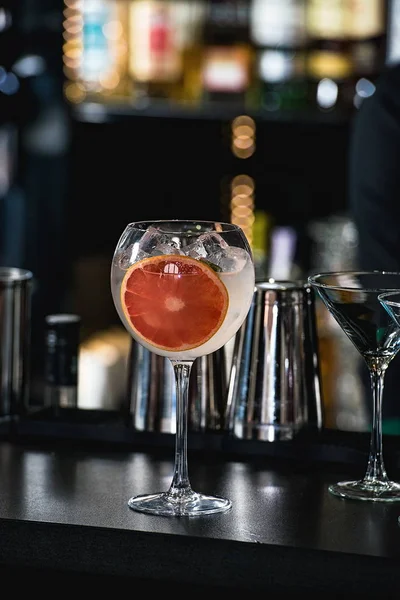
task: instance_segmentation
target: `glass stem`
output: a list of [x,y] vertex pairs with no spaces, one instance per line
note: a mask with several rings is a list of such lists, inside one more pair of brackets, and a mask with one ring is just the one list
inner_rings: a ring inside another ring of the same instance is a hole
[[171,485],[168,494],[173,496],[176,500],[184,498],[193,494],[190,483],[188,473],[187,443],[188,427],[189,382],[191,370],[194,361],[179,361],[171,360],[174,371],[176,384],[176,426],[175,449],[175,457],[173,477]]
[[386,483],[388,479],[384,464],[382,445],[382,400],[384,384],[384,380],[387,364],[377,364],[376,361],[373,365],[369,365],[373,401],[372,410],[372,425],[368,463],[366,473],[363,480],[368,483],[379,482]]

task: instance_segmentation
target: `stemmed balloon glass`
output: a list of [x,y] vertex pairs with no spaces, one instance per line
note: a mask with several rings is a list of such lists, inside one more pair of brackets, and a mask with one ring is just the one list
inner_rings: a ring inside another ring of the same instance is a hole
[[254,292],[255,277],[252,253],[243,230],[234,224],[203,221],[161,220],[130,223],[125,228],[116,246],[111,267],[111,290],[116,309],[125,327],[135,340],[151,351],[170,360],[175,374],[177,403],[176,418],[175,457],[172,480],[168,491],[135,496],[129,499],[128,504],[131,509],[152,514],[168,516],[195,516],[224,512],[232,507],[228,498],[195,492],[191,486],[188,473],[187,442],[189,382],[191,368],[196,358],[209,354],[219,349],[235,335],[248,313]]
[[400,290],[400,273],[377,271],[345,271],[317,274],[309,277],[308,281],[316,290],[327,308],[364,359],[369,371],[373,398],[372,413],[372,423],[369,454],[366,472],[362,480],[350,481],[342,481],[329,486],[329,491],[339,497],[361,500],[388,502],[400,501],[400,484],[389,479],[384,464],[382,442],[382,402],[385,373],[391,361],[400,349],[400,329],[381,304],[380,295],[385,292]]

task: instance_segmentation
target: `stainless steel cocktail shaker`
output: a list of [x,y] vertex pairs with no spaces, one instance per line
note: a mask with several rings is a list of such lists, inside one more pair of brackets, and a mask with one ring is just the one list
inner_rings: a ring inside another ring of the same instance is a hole
[[303,426],[323,427],[323,407],[314,298],[314,292],[308,284],[301,282],[271,281],[256,284],[253,300],[249,313],[236,337],[228,385],[226,408],[226,429],[237,438],[271,441],[280,440],[291,440]]

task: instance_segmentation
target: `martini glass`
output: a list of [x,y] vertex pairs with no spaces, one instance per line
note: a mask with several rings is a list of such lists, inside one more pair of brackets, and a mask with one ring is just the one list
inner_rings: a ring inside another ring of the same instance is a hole
[[400,327],[400,289],[396,291],[386,292],[379,295],[379,299],[382,304],[387,311],[390,316],[395,322],[398,327]]
[[170,360],[174,370],[176,385],[176,418],[175,461],[169,490],[130,497],[127,505],[133,510],[162,516],[198,516],[223,512],[232,508],[229,498],[197,492],[191,488],[188,471],[187,442],[189,382],[192,365],[197,358],[213,353],[224,345],[236,334],[246,317],[253,298],[255,279],[253,256],[243,230],[237,225],[219,222],[173,220],[128,223],[117,243],[111,266],[111,290],[116,309],[125,327],[135,340],[149,350]]
[[400,501],[400,484],[389,479],[384,466],[382,440],[382,402],[385,373],[391,361],[400,349],[400,329],[382,305],[380,295],[386,292],[400,291],[400,273],[377,271],[343,271],[312,275],[307,280],[314,287],[327,308],[364,359],[370,375],[373,401],[372,410],[372,422],[369,453],[366,472],[362,479],[354,481],[343,481],[330,485],[328,489],[333,494],[340,497],[358,500],[386,502]]
[[[379,299],[385,309],[396,324],[400,329],[400,290],[393,292],[386,292],[379,295]],[[400,517],[398,517],[398,522],[400,526]]]

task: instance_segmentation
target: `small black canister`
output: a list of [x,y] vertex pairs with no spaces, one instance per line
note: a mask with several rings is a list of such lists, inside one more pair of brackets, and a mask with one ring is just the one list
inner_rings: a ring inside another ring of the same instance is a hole
[[80,337],[80,330],[81,320],[79,316],[74,314],[52,314],[45,318],[46,327],[45,342],[46,346],[45,351],[45,405],[56,410],[63,408],[77,408],[78,404],[78,360]]

